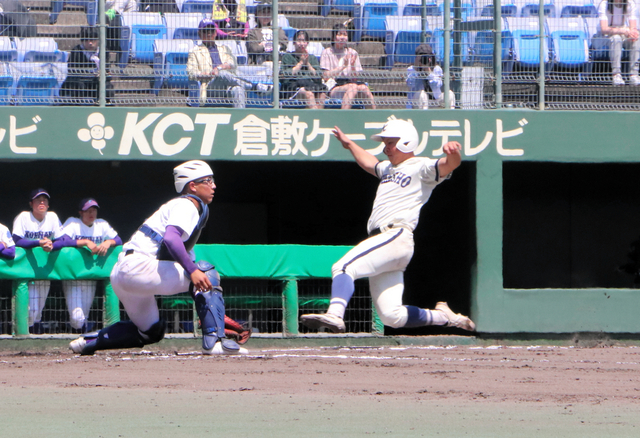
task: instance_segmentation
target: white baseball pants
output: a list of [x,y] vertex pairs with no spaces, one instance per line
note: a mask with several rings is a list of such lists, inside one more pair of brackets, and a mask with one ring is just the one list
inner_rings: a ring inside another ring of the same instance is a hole
[[384,325],[392,327],[402,327],[407,323],[408,313],[402,302],[404,287],[404,272],[413,255],[414,249],[413,233],[406,228],[393,228],[366,239],[351,250],[332,267],[332,276],[346,273],[355,280],[368,276],[371,296],[379,316]]
[[42,314],[50,288],[50,280],[35,280],[28,282],[29,303],[28,320],[28,324],[31,328],[35,322],[41,322]]
[[64,293],[70,318],[70,325],[75,329],[81,329],[84,325],[88,316],[95,294],[97,281],[93,280],[65,280],[62,283]]
[[119,256],[118,260],[111,273],[110,279],[114,291],[122,303],[131,321],[142,331],[146,331],[160,319],[155,295],[172,295],[188,291],[191,282],[190,278],[184,269],[179,263],[170,261],[160,261],[153,257],[139,253],[127,255],[123,252]]

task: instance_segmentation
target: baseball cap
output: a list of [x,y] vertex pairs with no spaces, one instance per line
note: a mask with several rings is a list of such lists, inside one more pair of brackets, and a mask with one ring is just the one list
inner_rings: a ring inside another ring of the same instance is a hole
[[397,138],[399,139],[396,145],[397,149],[404,153],[414,152],[418,146],[419,140],[418,133],[413,124],[407,121],[399,119],[395,119],[387,122],[383,127],[382,131],[378,134],[372,135],[371,139],[375,141],[383,141],[384,138]]
[[271,3],[262,3],[257,5],[256,10],[258,12],[270,10],[272,10],[272,6]]
[[199,24],[198,29],[204,29],[210,27],[215,27],[215,25],[216,21],[212,19],[202,19]]
[[98,208],[100,208],[97,202],[94,198],[85,198],[80,201],[79,206],[79,210],[81,211],[85,211],[94,206]]
[[39,189],[32,190],[30,195],[30,199],[31,201],[38,197],[38,196],[43,195],[50,199],[50,196],[46,190],[42,188],[37,188]]

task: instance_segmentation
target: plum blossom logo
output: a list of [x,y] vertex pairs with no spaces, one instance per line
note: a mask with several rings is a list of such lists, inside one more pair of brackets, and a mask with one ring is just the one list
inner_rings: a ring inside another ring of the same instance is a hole
[[103,155],[102,150],[106,145],[106,141],[114,137],[114,129],[109,126],[105,126],[105,117],[100,113],[94,113],[88,116],[87,122],[89,129],[84,128],[79,130],[77,134],[79,139],[84,142],[89,142],[90,140],[93,148],[99,151],[100,154]]

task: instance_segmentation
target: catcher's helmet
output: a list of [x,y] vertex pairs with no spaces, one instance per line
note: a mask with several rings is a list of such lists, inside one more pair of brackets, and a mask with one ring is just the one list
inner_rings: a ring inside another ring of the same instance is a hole
[[200,160],[193,160],[180,164],[179,166],[175,167],[173,172],[175,188],[178,193],[181,193],[186,184],[197,179],[209,176],[213,176],[213,172],[209,165],[205,162]]
[[378,134],[371,136],[371,139],[375,141],[383,141],[383,138],[400,138],[396,145],[396,148],[402,152],[407,153],[414,152],[419,144],[419,138],[417,130],[411,122],[399,119],[395,119],[387,122],[383,127],[382,131]]

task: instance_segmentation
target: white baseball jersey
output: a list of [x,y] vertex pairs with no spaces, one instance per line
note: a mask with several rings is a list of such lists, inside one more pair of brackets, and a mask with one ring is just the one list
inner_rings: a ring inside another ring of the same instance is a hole
[[50,211],[46,213],[46,215],[43,221],[38,221],[33,215],[31,211],[25,211],[18,214],[14,220],[12,233],[23,238],[34,240],[40,240],[46,237],[52,240],[59,238],[63,235],[61,223],[56,213]]
[[376,194],[371,215],[368,222],[368,233],[378,228],[392,224],[406,227],[413,231],[418,224],[421,207],[428,201],[434,188],[444,179],[440,177],[437,164],[438,160],[420,157],[414,157],[404,161],[397,166],[393,166],[390,161],[382,161],[377,164],[375,170],[381,181]]
[[10,231],[7,227],[1,224],[0,225],[0,243],[5,244],[3,245],[7,248],[14,246],[15,246],[15,244]]
[[[187,198],[175,198],[161,206],[152,216],[145,220],[144,224],[163,237],[168,226],[175,226],[183,230],[182,241],[187,241],[195,229],[199,221],[199,214],[198,210],[191,200]],[[140,231],[136,231],[129,242],[123,244],[123,251],[132,250],[155,257],[161,245]],[[192,250],[190,254],[193,261],[195,259],[195,255]]]
[[74,240],[87,239],[98,245],[109,239],[113,239],[119,234],[112,228],[108,222],[102,219],[96,219],[91,227],[84,224],[80,218],[70,217],[64,223],[62,232]]

